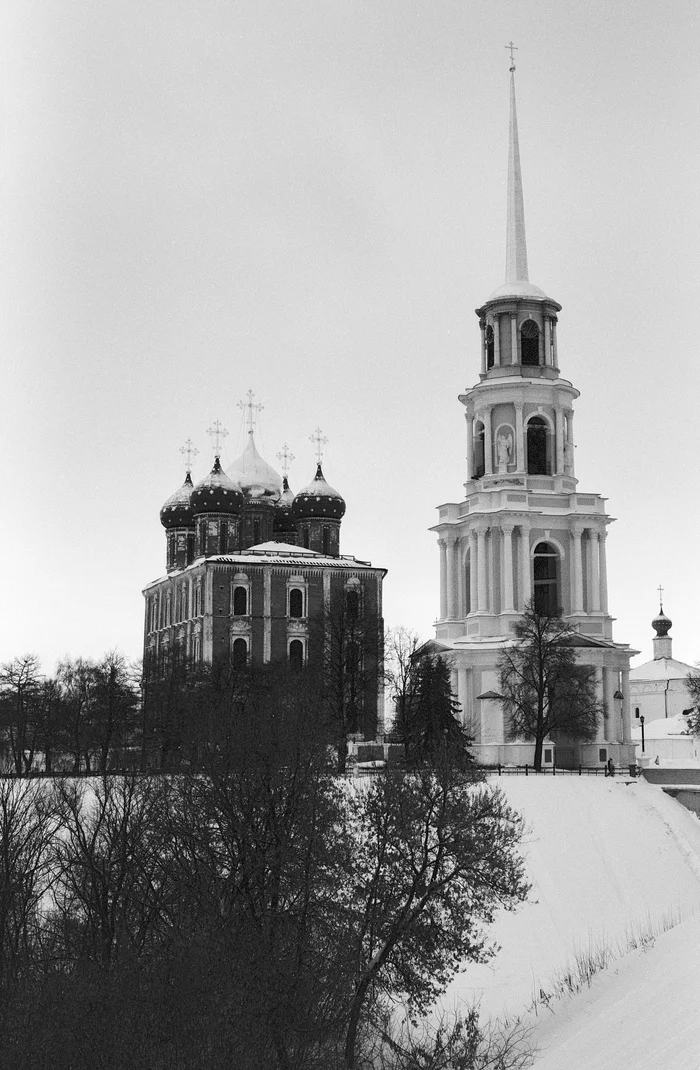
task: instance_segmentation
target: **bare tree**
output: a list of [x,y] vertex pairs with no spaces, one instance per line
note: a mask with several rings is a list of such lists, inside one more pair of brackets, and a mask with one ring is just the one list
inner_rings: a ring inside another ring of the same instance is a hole
[[38,657],[33,654],[26,654],[0,666],[0,715],[4,726],[15,771],[18,775],[25,775],[31,770],[37,741],[37,724],[43,681]]
[[493,918],[497,908],[513,909],[529,892],[517,848],[523,825],[498,790],[485,787],[446,761],[440,769],[424,769],[414,774],[386,773],[355,794],[351,806],[357,840],[349,886],[353,922],[347,938],[353,955],[355,980],[349,1007],[344,1049],[346,1070],[356,1067],[358,1037],[373,998],[403,999],[414,1011],[423,1012],[444,988],[459,962],[483,961],[491,955],[484,928]]
[[578,663],[575,645],[579,634],[562,619],[561,613],[539,613],[530,601],[515,627],[514,643],[504,650],[499,661],[500,685],[504,710],[509,721],[510,737],[534,740],[534,767],[541,770],[543,742],[557,734],[585,740],[594,739],[603,708],[596,695],[594,668]]

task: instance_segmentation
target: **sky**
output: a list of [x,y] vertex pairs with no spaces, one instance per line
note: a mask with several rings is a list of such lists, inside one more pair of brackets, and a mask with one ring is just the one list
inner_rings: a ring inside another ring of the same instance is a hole
[[165,541],[158,510],[184,477],[180,448],[190,436],[199,450],[192,475],[201,479],[213,461],[206,429],[219,418],[229,431],[222,459],[227,466],[245,445],[241,402],[250,389],[262,405],[256,443],[271,464],[286,441],[294,454],[289,483],[297,491],[314,477],[313,429],[327,436],[323,472],[347,500],[341,551],[386,568],[384,618],[430,637],[439,604],[435,506],[463,499],[466,441],[460,394],[479,379],[479,328],[474,311],[504,278],[509,76],[507,42],[514,41],[530,279],[563,305],[558,330],[561,374],[582,392],[574,411],[579,490],[604,494],[614,521],[608,540],[608,575],[615,636],[650,657],[658,585],[662,585],[677,659],[700,660],[697,428],[700,375],[698,356],[698,65],[693,52],[700,16],[693,0],[577,3],[446,0],[202,0],[200,4],[125,0],[8,0],[0,16],[0,423],[5,495],[0,550],[6,563],[0,630],[0,662],[32,650],[49,672],[61,656],[97,657],[115,647],[134,659],[142,652],[143,586],[165,572]]

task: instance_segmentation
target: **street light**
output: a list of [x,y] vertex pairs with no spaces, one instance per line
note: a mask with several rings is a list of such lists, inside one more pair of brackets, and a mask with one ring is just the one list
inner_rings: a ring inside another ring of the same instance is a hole
[[645,751],[645,737],[644,728],[645,720],[644,715],[641,715],[639,719],[640,720],[641,730],[642,753],[646,752]]

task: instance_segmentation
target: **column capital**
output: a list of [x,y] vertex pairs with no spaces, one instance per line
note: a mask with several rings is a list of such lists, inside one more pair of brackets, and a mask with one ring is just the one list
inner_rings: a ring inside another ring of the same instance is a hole
[[447,545],[451,547],[455,545],[459,541],[459,537],[456,533],[452,532],[447,532],[445,535],[445,540]]
[[516,525],[511,522],[506,522],[499,525],[501,531],[507,534],[512,535]]

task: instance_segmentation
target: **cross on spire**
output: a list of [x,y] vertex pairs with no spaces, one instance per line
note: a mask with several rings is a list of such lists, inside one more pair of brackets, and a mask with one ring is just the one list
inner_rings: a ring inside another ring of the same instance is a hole
[[261,403],[255,404],[253,402],[254,393],[251,388],[247,392],[248,401],[238,401],[238,407],[243,411],[247,409],[246,421],[247,420],[249,434],[253,433],[254,427],[255,415],[259,413],[264,407]]
[[317,427],[314,432],[309,438],[309,439],[315,446],[317,464],[321,465],[323,453],[323,447],[328,441],[327,437],[323,437],[321,429]]
[[281,451],[276,454],[277,458],[280,462],[283,476],[287,476],[291,463],[294,461],[295,457],[290,451],[287,443],[285,442]]
[[221,450],[223,443],[223,439],[229,434],[228,430],[224,428],[220,421],[217,419],[207,431],[207,434],[211,437],[215,455],[216,458],[220,457]]
[[664,588],[660,585],[657,589],[659,593],[660,608],[660,612],[663,612],[662,596]]
[[515,46],[512,41],[507,45],[503,47],[510,50],[510,59],[511,63],[510,68],[510,72],[514,72],[516,68],[515,63],[515,59],[513,53],[519,49]]
[[193,444],[191,438],[188,438],[185,444],[180,448],[180,452],[183,456],[187,473],[191,473],[193,459],[200,452]]

